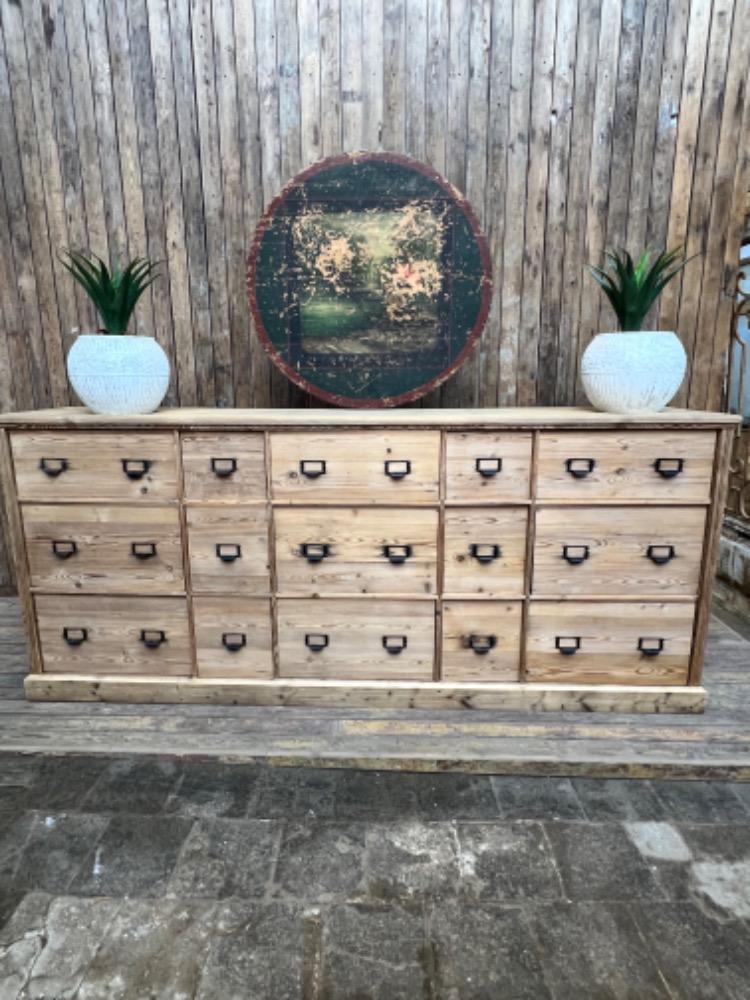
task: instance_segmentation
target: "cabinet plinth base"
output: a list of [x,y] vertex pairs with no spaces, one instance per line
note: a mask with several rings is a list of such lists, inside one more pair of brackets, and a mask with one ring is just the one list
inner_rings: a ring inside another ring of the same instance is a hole
[[412,708],[421,709],[564,711],[643,713],[701,713],[705,707],[708,692],[699,686],[572,685],[531,683],[498,683],[476,684],[357,681],[287,680],[234,680],[101,676],[96,678],[73,674],[31,674],[25,680],[25,694],[31,700],[159,704],[199,704],[308,707]]

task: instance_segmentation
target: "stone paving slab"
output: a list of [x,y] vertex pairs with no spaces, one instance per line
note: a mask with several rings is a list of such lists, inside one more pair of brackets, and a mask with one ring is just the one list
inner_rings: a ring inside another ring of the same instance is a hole
[[750,800],[740,786],[716,782],[645,782],[283,769],[145,758],[56,759],[0,757],[0,1000],[441,1000],[748,1000],[750,976]]

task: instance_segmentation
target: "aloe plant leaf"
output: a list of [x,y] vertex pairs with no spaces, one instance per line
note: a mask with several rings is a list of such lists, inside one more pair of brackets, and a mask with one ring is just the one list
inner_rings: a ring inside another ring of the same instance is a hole
[[135,257],[123,267],[115,266],[110,270],[105,262],[98,256],[64,249],[58,255],[58,259],[89,296],[96,309],[107,332],[118,334],[125,333],[136,304],[147,288],[159,277],[158,264],[146,258]]

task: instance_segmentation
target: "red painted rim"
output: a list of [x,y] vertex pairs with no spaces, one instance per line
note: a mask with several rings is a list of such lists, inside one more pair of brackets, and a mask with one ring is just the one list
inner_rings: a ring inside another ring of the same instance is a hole
[[[488,244],[471,207],[464,197],[436,171],[425,164],[400,154],[368,152],[336,155],[324,159],[310,166],[290,180],[272,201],[257,226],[248,258],[246,285],[250,309],[261,345],[276,366],[293,383],[314,397],[337,406],[366,409],[390,408],[414,401],[428,393],[444,382],[461,366],[473,349],[484,328],[489,312],[492,294],[492,268]],[[482,294],[479,312],[464,346],[454,360],[438,375],[430,381],[396,396],[363,399],[333,394],[309,382],[289,365],[271,341],[258,308],[255,292],[255,279],[258,257],[263,237],[278,208],[293,189],[314,175],[334,166],[376,160],[403,165],[428,177],[446,192],[466,217],[478,245],[482,264]]]

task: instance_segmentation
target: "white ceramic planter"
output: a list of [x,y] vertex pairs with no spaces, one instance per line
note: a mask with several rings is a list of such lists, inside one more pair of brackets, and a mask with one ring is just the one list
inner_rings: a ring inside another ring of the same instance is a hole
[[586,395],[594,407],[603,411],[627,414],[661,411],[678,391],[686,371],[687,357],[681,342],[675,333],[670,331],[641,331],[634,332],[602,333],[594,337],[582,355],[581,378]]
[[169,359],[162,348],[152,337],[100,334],[83,334],[78,337],[68,354],[67,363],[68,375],[74,390],[83,403],[95,413],[113,415],[151,413],[159,407],[167,391],[170,375]]

